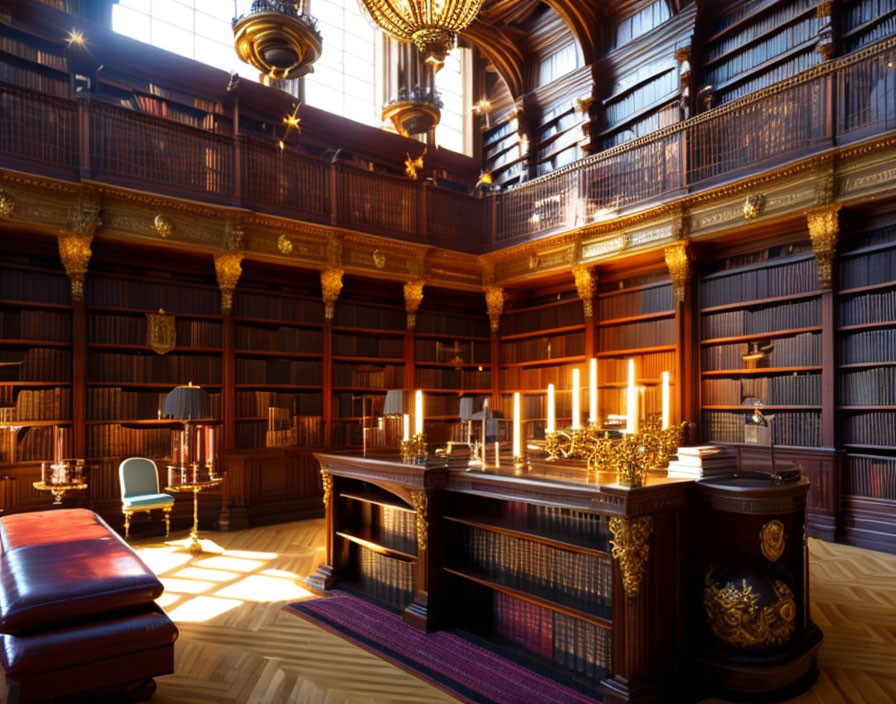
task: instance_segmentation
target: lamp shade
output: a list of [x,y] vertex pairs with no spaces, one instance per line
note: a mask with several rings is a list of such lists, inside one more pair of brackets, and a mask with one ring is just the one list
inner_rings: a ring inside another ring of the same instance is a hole
[[400,415],[410,413],[410,393],[406,390],[388,390],[385,398],[383,410],[383,415]]
[[205,419],[211,416],[209,396],[206,391],[197,386],[190,384],[186,386],[178,386],[166,395],[163,410],[163,416],[171,418],[185,420]]

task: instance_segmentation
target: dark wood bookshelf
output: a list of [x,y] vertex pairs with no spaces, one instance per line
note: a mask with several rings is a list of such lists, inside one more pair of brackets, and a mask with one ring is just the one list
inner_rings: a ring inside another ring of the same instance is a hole
[[377,553],[393,558],[409,562],[414,562],[417,558],[416,554],[402,549],[394,545],[387,545],[378,535],[374,535],[370,527],[365,527],[361,528],[349,529],[337,531],[336,535],[344,539],[362,546]]
[[750,300],[727,304],[708,307],[699,309],[701,314],[718,312],[770,305],[778,303],[784,303],[796,300],[803,300],[819,297],[824,292],[820,291],[813,291],[796,293],[768,298]]
[[742,335],[701,340],[700,344],[704,346],[756,340],[772,339],[782,337],[787,337],[805,333],[822,332],[822,326],[810,326],[801,328],[754,333]]
[[[520,522],[486,516],[462,516],[444,515],[445,520],[472,527],[490,531],[513,537],[532,541],[553,547],[601,557],[610,557],[609,552],[596,547],[590,542],[583,539],[577,539],[576,535],[559,531],[551,532],[543,531],[539,532],[527,527],[524,523]],[[531,420],[543,420],[541,419],[527,419]]]
[[783,374],[788,374],[797,372],[819,372],[823,370],[823,366],[797,366],[795,367],[772,367],[753,369],[708,370],[701,372],[702,376],[757,376]]

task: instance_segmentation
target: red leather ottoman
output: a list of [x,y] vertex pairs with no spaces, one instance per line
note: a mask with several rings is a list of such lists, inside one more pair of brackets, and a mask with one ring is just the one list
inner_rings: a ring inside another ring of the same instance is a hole
[[175,625],[154,602],[164,588],[135,552],[92,511],[73,509],[9,515],[0,518],[0,662],[6,676],[9,704],[54,700],[113,701],[139,701],[150,697],[155,688],[152,677],[173,672],[173,644],[178,634]]

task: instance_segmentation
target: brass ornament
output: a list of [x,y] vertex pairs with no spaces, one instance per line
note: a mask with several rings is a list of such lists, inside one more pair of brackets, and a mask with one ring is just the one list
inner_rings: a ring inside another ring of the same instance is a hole
[[415,159],[408,154],[406,154],[406,158],[404,162],[405,171],[405,175],[412,180],[418,180],[418,172],[423,169],[424,164],[423,159],[425,152],[425,148],[423,153]]
[[157,313],[147,313],[147,344],[152,350],[158,354],[163,355],[170,351],[176,347],[176,319],[174,315],[165,313],[161,307]]
[[174,223],[170,218],[162,214],[157,214],[152,222],[158,235],[163,238],[168,238],[172,235],[174,228]]
[[410,495],[412,504],[416,512],[416,523],[417,545],[419,552],[427,549],[427,535],[429,526],[428,519],[428,500],[425,491],[421,490],[411,490]]
[[277,242],[277,247],[279,252],[284,255],[288,255],[292,253],[294,248],[293,242],[291,240],[286,234],[281,234]]
[[672,283],[674,300],[678,303],[682,303],[686,300],[691,278],[693,273],[691,257],[686,240],[680,240],[664,248],[665,262],[669,271]]
[[420,279],[405,282],[403,289],[407,318],[407,329],[414,330],[416,323],[416,314],[423,299],[423,295],[424,281]]
[[320,470],[322,482],[323,495],[322,499],[325,507],[329,507],[332,495],[333,482],[332,477],[328,471],[322,469]]
[[69,211],[69,228],[72,233],[85,237],[92,237],[102,225],[102,221],[100,217],[101,207],[99,202],[93,195],[84,195],[79,200],[78,204]]
[[786,546],[786,537],[783,523],[776,519],[764,524],[759,532],[761,552],[769,561],[775,562],[780,558],[784,551]]
[[728,581],[724,586],[712,579],[712,568],[705,576],[704,607],[708,623],[715,636],[728,645],[741,649],[770,648],[788,643],[796,628],[796,604],[794,594],[786,584],[779,580],[774,580],[773,585],[776,599],[771,605],[759,606],[759,595],[753,591],[753,585],[743,578],[739,587]]
[[232,253],[230,254],[220,254],[216,255],[214,260],[218,285],[222,294],[222,312],[227,313],[232,312],[233,304],[233,293],[241,274],[241,265],[244,255],[240,253]]
[[593,300],[595,293],[595,278],[589,268],[584,266],[575,266],[572,270],[578,295],[582,301],[584,309],[584,316],[589,319],[593,317]]
[[496,286],[485,286],[485,293],[487,312],[490,322],[490,328],[493,333],[497,333],[499,329],[500,317],[503,311],[505,301],[503,288]]
[[384,268],[386,264],[386,255],[378,249],[372,253],[372,257],[374,265],[376,269],[380,270]]
[[621,573],[624,590],[628,598],[632,599],[638,596],[641,584],[646,571],[647,563],[649,556],[649,540],[653,531],[653,516],[625,517],[614,516],[609,519],[609,529],[614,538],[610,541],[612,558],[618,562]]
[[839,233],[839,211],[841,206],[839,203],[833,205],[808,211],[806,215],[811,242],[816,257],[819,286],[824,289],[830,289],[832,285],[833,262],[835,257]]
[[64,233],[59,235],[58,246],[61,261],[71,282],[71,294],[74,301],[84,301],[84,279],[92,253],[91,246],[93,239],[93,235],[84,235],[72,233]]
[[[311,71],[313,63],[319,58],[322,50],[322,38],[307,10],[307,3],[293,2],[276,3],[254,3],[251,11],[235,19],[233,26],[235,49],[240,59],[258,69],[266,80],[297,79]],[[278,5],[290,10],[277,9]]]
[[228,220],[225,225],[224,240],[224,245],[229,251],[234,252],[244,249],[246,246],[246,234],[242,222],[237,219],[233,218]]
[[12,195],[0,189],[0,218],[10,218],[15,208],[15,201]]
[[343,248],[342,243],[335,233],[330,233],[327,237],[326,256],[326,260],[328,268],[335,269],[339,269],[342,262]]
[[745,220],[750,220],[754,219],[760,215],[765,205],[765,196],[762,194],[750,194],[746,199],[743,208],[743,216]]
[[322,296],[323,301],[325,305],[325,318],[330,321],[334,315],[334,305],[340,294],[343,285],[342,278],[344,273],[343,269],[325,269],[320,273]]

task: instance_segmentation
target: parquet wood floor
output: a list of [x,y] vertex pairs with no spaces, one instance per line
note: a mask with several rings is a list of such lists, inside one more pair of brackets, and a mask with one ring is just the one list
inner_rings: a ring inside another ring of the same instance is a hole
[[[167,586],[161,602],[182,631],[176,647],[176,674],[159,678],[155,704],[225,704],[233,702],[252,704],[436,704],[454,702],[454,698],[357,647],[281,610],[283,604],[312,597],[300,580],[313,571],[323,558],[323,520],[313,520],[227,533],[205,532],[206,554],[193,557],[182,548],[186,541],[175,536],[170,542],[145,540],[133,545]],[[812,616],[826,634],[820,654],[821,676],[815,688],[793,701],[799,704],[884,704],[896,701],[896,556],[811,540]]]

